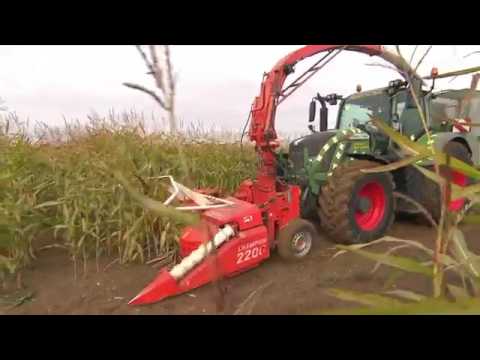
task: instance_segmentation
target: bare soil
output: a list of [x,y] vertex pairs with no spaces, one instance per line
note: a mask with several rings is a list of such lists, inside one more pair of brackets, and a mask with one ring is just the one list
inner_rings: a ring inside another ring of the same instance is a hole
[[[61,249],[45,250],[30,269],[24,270],[22,278],[24,289],[15,291],[15,284],[9,284],[9,288],[0,291],[0,314],[95,314],[112,315],[125,314],[136,315],[159,314],[232,314],[236,312],[256,314],[306,314],[335,308],[356,306],[353,304],[340,301],[328,295],[325,291],[331,287],[364,291],[382,291],[395,288],[407,289],[426,294],[431,293],[431,282],[427,278],[417,275],[405,275],[392,282],[393,270],[383,267],[372,274],[373,263],[357,255],[348,253],[332,259],[336,251],[333,243],[324,236],[320,235],[310,256],[300,263],[285,263],[275,254],[259,267],[241,275],[215,284],[210,284],[186,294],[175,297],[153,305],[138,307],[127,306],[128,301],[132,298],[154,278],[159,269],[146,265],[128,265],[110,264],[113,259],[102,259],[99,272],[94,261],[89,262],[87,275],[74,280],[72,263]],[[425,245],[432,247],[435,235],[433,229],[408,222],[397,222],[389,233],[393,236],[420,241]],[[479,226],[470,226],[463,229],[470,247],[476,252],[480,251]],[[372,250],[385,252],[386,245],[375,245]],[[13,306],[14,302],[8,303],[4,299],[23,299]],[[417,256],[415,252],[408,250],[406,254]]]

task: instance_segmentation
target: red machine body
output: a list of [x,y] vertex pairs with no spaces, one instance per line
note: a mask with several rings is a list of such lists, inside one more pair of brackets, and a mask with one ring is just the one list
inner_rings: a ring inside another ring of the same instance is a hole
[[142,304],[159,301],[167,297],[179,294],[199,287],[205,284],[223,277],[230,277],[255,267],[270,256],[270,245],[267,228],[262,221],[262,212],[256,205],[233,198],[227,198],[235,203],[232,207],[205,211],[202,215],[202,220],[199,224],[185,228],[180,239],[180,251],[183,258],[188,256],[201,245],[208,242],[218,231],[223,224],[234,224],[238,231],[234,239],[230,240],[218,249],[214,256],[209,256],[181,280],[177,282],[166,269],[163,269],[154,281],[135,298],[129,304]]
[[[276,107],[326,64],[317,65],[329,56],[333,58],[339,52],[344,50],[360,52],[372,56],[379,56],[391,62],[392,55],[384,51],[381,45],[309,45],[291,53],[278,62],[269,73],[264,75],[260,93],[255,99],[251,111],[251,120],[248,138],[255,143],[260,162],[256,179],[244,181],[230,200],[235,204],[231,206],[203,212],[200,224],[185,229],[180,239],[181,257],[186,258],[201,245],[209,241],[224,225],[231,225],[235,230],[235,235],[179,280],[175,280],[167,270],[163,269],[154,281],[129,303],[135,305],[153,303],[168,297],[180,294],[203,285],[221,277],[230,277],[255,267],[268,258],[275,245],[278,234],[290,221],[300,216],[300,188],[280,181],[276,175],[276,160],[275,151],[279,145],[275,128]],[[323,58],[283,90],[284,83],[296,63],[311,56],[323,52],[327,53]]]

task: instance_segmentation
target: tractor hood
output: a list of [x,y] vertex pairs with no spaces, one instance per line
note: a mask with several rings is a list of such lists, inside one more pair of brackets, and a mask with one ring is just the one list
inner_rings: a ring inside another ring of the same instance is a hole
[[[304,154],[306,148],[309,158],[317,156],[322,148],[331,138],[337,134],[336,129],[331,131],[321,132],[314,133],[297,139],[290,143],[289,150],[289,158],[292,163],[294,171],[298,171],[304,168]],[[328,152],[325,157],[323,163],[325,164],[329,164],[335,150],[333,146]]]

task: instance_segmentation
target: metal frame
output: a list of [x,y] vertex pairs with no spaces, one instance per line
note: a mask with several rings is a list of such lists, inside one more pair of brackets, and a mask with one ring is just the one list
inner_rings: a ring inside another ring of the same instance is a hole
[[203,194],[196,192],[181,184],[175,181],[172,176],[160,176],[155,178],[159,180],[167,178],[170,180],[171,186],[169,190],[171,193],[170,197],[164,202],[164,205],[168,206],[179,196],[183,196],[189,198],[197,204],[197,206],[184,206],[176,207],[177,210],[184,211],[195,211],[212,209],[225,207],[233,205],[233,202],[223,199],[218,198],[208,195]]

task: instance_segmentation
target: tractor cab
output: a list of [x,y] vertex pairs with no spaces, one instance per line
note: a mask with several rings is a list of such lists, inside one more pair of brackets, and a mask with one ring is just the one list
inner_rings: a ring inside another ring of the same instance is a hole
[[354,94],[348,97],[342,102],[338,116],[336,129],[340,130],[353,127],[368,127],[371,116],[378,117],[404,135],[415,141],[422,137],[425,133],[422,117],[423,116],[429,129],[434,132],[468,133],[476,130],[468,124],[480,121],[480,91],[473,91],[469,89],[451,90],[446,90],[435,93],[421,89],[416,92],[418,103],[422,109],[420,113],[416,101],[406,83],[396,79],[390,83],[388,87]]
[[430,101],[430,125],[434,131],[449,131],[457,133],[465,132],[467,133],[476,132],[477,128],[471,126],[471,123],[478,123],[480,120],[480,91],[473,92],[469,89],[462,89],[460,90],[447,90],[433,94]]
[[[407,82],[400,80],[394,80],[389,83],[388,87],[357,93],[347,97],[341,105],[338,115],[336,130],[341,130],[356,127],[372,134],[375,133],[375,129],[370,122],[372,116],[381,119],[401,133],[409,137],[418,136],[423,129],[422,117],[418,110],[417,103],[413,97]],[[425,101],[428,92],[420,89],[416,91],[418,101],[423,112],[426,108]]]
[[[465,143],[479,143],[473,140],[473,136],[480,136],[480,128],[470,125],[480,121],[480,91],[473,92],[469,89],[440,91],[434,94],[433,89],[424,90],[421,86],[414,84],[415,98],[408,82],[400,80],[392,80],[387,87],[362,92],[360,87],[355,93],[346,97],[336,94],[324,96],[317,94],[310,103],[308,121],[311,134],[295,140],[289,146],[289,160],[295,173],[305,168],[305,158],[314,159],[324,146],[342,131],[355,128],[361,131],[351,138],[346,153],[383,158],[388,162],[394,160],[395,154],[390,147],[392,144],[389,138],[375,127],[371,122],[371,117],[379,118],[406,137],[416,141],[425,139],[425,130],[423,122],[425,120],[429,129],[440,139],[439,146],[459,136],[465,137]],[[334,129],[328,129],[328,106],[339,106],[336,123]],[[330,151],[323,158],[322,164],[317,168],[323,172],[328,172],[335,152],[332,146]],[[473,149],[470,145],[470,151],[480,158],[480,149]],[[319,116],[318,132],[313,124]],[[320,104],[319,111],[316,104]]]
[[[423,124],[421,118],[407,82],[400,80],[395,80],[390,82],[387,87],[366,91],[361,91],[361,86],[357,87],[357,92],[343,99],[340,105],[336,122],[335,131],[343,131],[354,128],[361,130],[362,134],[355,135],[354,139],[362,139],[362,142],[356,141],[354,147],[361,148],[360,154],[370,154],[385,155],[388,151],[390,141],[385,135],[376,129],[371,122],[372,117],[381,119],[389,125],[408,136],[419,134],[423,128]],[[423,100],[427,92],[421,91],[419,96],[422,109],[424,109]]]
[[340,106],[337,119],[336,130],[342,130],[360,126],[360,127],[367,126],[372,116],[379,117],[388,121],[390,117],[390,102],[386,94],[386,89],[378,89],[376,90],[368,91],[351,95],[344,100]]

